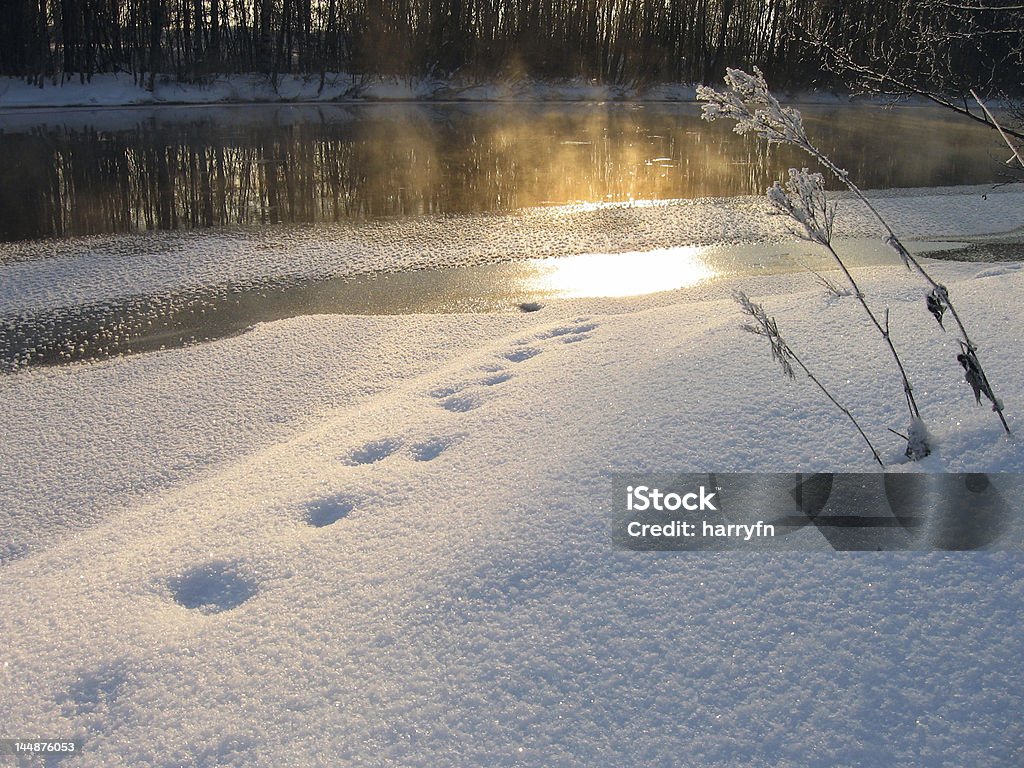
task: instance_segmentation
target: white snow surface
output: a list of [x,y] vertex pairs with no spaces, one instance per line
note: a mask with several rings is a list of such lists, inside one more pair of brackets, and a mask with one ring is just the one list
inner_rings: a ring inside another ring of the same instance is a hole
[[[88,80],[75,74],[56,80],[46,79],[42,87],[19,78],[0,77],[0,108],[47,108],[182,104],[361,101],[566,101],[570,102],[628,100],[663,101],[695,101],[696,85],[684,83],[657,83],[642,85],[605,84],[581,78],[561,80],[539,80],[525,77],[483,82],[456,77],[379,76],[342,73],[326,73],[322,85],[320,75],[279,75],[274,81],[264,74],[226,74],[211,76],[199,83],[181,83],[171,76],[161,75],[155,79],[153,90],[148,90],[146,77],[139,82],[131,74],[95,74]],[[803,103],[849,103],[855,95],[810,89],[787,94],[787,100]],[[858,101],[873,100],[884,104],[893,101],[888,97],[858,97]]]
[[[687,245],[718,246],[724,243],[785,243],[784,252],[797,248],[788,219],[773,214],[763,196],[555,206],[527,209],[512,215],[471,215],[371,221],[363,224],[234,228],[0,243],[0,316],[148,294],[217,285],[244,284],[286,278],[320,278],[385,271],[476,265],[516,259],[556,257],[584,253],[622,253]],[[903,238],[938,239],[1012,231],[1024,225],[1024,185],[1016,184],[993,189],[987,185],[871,192],[873,203]],[[836,238],[878,238],[880,229],[865,207],[851,198],[837,193]]]
[[273,80],[262,74],[212,76],[200,83],[181,83],[172,77],[158,76],[151,91],[146,80],[138,82],[129,74],[99,74],[84,82],[82,77],[73,76],[54,82],[48,79],[42,87],[18,78],[0,77],[0,108],[238,103],[348,101],[416,101],[439,100],[480,101],[602,101],[639,97],[661,101],[695,100],[695,88],[691,85],[668,83],[642,89],[604,84],[586,80],[542,81],[523,78],[491,82],[462,81],[456,78],[389,77],[339,73],[327,73],[322,84],[319,75],[282,75]]
[[[501,766],[735,765],[1016,766],[1024,759],[1024,638],[1020,617],[1024,570],[1019,553],[891,554],[624,553],[611,546],[612,473],[619,471],[874,471],[876,467],[845,419],[804,380],[783,380],[761,339],[743,332],[730,291],[740,287],[766,306],[790,341],[862,421],[896,471],[1024,472],[1024,450],[971,395],[954,359],[958,345],[922,311],[923,283],[900,266],[856,270],[869,299],[887,308],[937,451],[918,465],[899,464],[901,445],[885,428],[906,428],[899,384],[852,299],[830,300],[808,274],[733,277],[647,298],[553,300],[538,312],[462,315],[310,316],[260,325],[244,335],[203,345],[85,365],[26,371],[0,378],[0,521],[11,557],[0,570],[0,718],[5,736],[83,739],[76,766]],[[1024,273],[1018,266],[943,263],[928,265],[953,296],[1014,426],[1024,405],[1021,319]],[[972,214],[967,195],[934,194],[903,206],[923,237],[1004,229],[1000,205]],[[4,271],[6,310],[39,306],[44,275],[27,276]],[[108,265],[90,263],[87,249],[69,257],[67,273],[101,286]],[[140,253],[139,280],[163,285],[157,257]],[[54,282],[52,301],[102,294]],[[703,210],[746,211],[745,203],[703,202]],[[676,205],[648,209],[672,227]],[[893,215],[914,196],[892,195]]]

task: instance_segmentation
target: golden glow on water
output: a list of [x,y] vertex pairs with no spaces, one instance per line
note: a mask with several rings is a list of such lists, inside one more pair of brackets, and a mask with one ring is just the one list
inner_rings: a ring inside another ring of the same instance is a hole
[[[217,119],[198,115],[193,119],[162,111],[140,122],[134,110],[69,115],[63,118],[4,115],[0,154],[18,161],[0,164],[0,241],[144,231],[281,223],[321,223],[423,215],[518,211],[539,206],[563,206],[570,215],[610,205],[641,207],[669,200],[741,195],[759,195],[789,168],[807,162],[800,150],[734,134],[728,121],[703,122],[696,104],[517,104],[515,109],[496,103],[330,105],[326,104],[218,108]],[[923,107],[890,110],[848,105],[806,108],[804,117],[822,146],[867,189],[985,183],[1000,180],[990,158],[992,145],[985,128]]]
[[529,290],[551,293],[558,297],[574,298],[635,296],[693,286],[714,277],[716,273],[701,257],[702,248],[690,246],[649,251],[612,254],[587,254],[551,259],[536,259],[531,262],[538,272],[530,279]]

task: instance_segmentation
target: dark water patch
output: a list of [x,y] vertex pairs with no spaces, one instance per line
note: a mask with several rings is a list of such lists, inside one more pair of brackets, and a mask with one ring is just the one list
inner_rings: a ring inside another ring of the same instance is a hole
[[371,315],[429,313],[488,312],[511,310],[532,294],[523,277],[533,271],[528,265],[511,263],[458,269],[408,271],[319,280],[278,280],[253,286],[212,287],[0,317],[0,371],[8,373],[27,366],[49,366],[180,347],[238,335],[258,323],[314,314],[348,314]]
[[1024,261],[1024,240],[992,240],[968,243],[959,248],[942,250],[929,253],[929,257],[937,259],[965,262],[1011,262]]
[[[631,280],[646,277],[635,295],[690,287],[706,280],[742,274],[761,275],[804,270],[803,251],[789,245],[758,245],[682,249],[685,253],[668,252],[665,258],[648,261],[637,253],[622,258],[601,254],[553,259],[531,259],[463,267],[413,270],[318,279],[272,279],[251,285],[207,287],[0,316],[0,373],[10,373],[29,366],[50,366],[174,348],[236,336],[260,323],[316,314],[373,315],[502,312],[519,312],[522,304],[567,297],[629,296],[615,291],[622,286],[624,271]],[[912,253],[970,262],[1024,259],[1024,243],[1018,240],[978,241],[967,243],[909,242]],[[895,263],[895,256],[877,241],[843,240],[842,245],[849,264],[859,266]],[[569,343],[586,339],[592,324],[575,324],[543,333],[541,338],[560,336]],[[528,348],[513,350],[504,356],[510,362],[522,362],[540,351]],[[456,398],[446,406],[451,410],[469,410],[472,405]],[[689,258],[695,271],[677,269]],[[456,388],[437,397],[456,395]]]

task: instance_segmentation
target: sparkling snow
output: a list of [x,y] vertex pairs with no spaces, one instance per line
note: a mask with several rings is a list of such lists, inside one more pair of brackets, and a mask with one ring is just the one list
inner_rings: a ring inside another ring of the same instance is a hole
[[[903,428],[899,385],[851,299],[829,299],[808,273],[730,276],[647,297],[553,299],[537,312],[456,315],[308,316],[260,325],[241,336],[176,350],[0,376],[0,557],[0,720],[8,737],[82,738],[85,751],[70,766],[481,765],[1019,766],[1024,753],[1021,607],[1024,571],[1017,553],[710,555],[617,552],[610,546],[611,474],[617,471],[873,471],[875,464],[848,423],[808,382],[783,380],[760,339],[742,332],[730,291],[740,287],[774,314],[788,340],[861,418],[894,470],[1023,472],[1024,450],[972,396],[955,363],[956,344],[923,311],[923,285],[899,265],[858,269],[858,279],[872,301],[886,307],[938,451],[918,466],[900,465],[901,443],[885,428]],[[467,238],[455,244],[447,221],[413,223],[406,250],[392,248],[398,232],[358,232],[333,251],[309,230],[281,230],[260,253],[247,234],[215,234],[208,254],[188,235],[166,235],[167,251],[78,243],[49,259],[27,252],[0,265],[4,314],[145,291],[271,276],[287,251],[303,276],[375,268],[387,252],[403,268],[541,255],[639,251],[728,240],[781,242],[785,229],[752,200],[721,200],[485,217],[455,224]],[[1015,429],[1024,429],[1024,358],[1020,355],[1024,274],[1017,264],[942,264],[929,265],[954,296]],[[1022,224],[1019,187],[981,198],[974,190],[893,193],[880,200],[901,235],[934,238],[1007,231]],[[850,209],[843,236],[864,236],[867,224]]]

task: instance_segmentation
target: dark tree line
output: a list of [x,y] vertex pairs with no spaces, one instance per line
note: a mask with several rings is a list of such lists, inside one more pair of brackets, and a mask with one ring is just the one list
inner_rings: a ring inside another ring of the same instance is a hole
[[[86,79],[96,73],[127,72],[151,86],[157,74],[192,82],[214,73],[262,72],[267,74],[344,72],[392,75],[464,74],[468,77],[589,77],[607,83],[717,80],[726,66],[760,66],[775,82],[810,84],[823,77],[816,43],[860,61],[891,57],[921,69],[923,56],[932,70],[940,66],[977,81],[989,79],[1018,39],[996,31],[1024,29],[1020,4],[991,0],[641,0],[0,0],[0,74],[23,77],[39,83],[68,76]],[[964,40],[963,30],[982,31]]]

